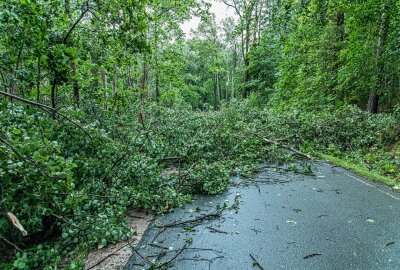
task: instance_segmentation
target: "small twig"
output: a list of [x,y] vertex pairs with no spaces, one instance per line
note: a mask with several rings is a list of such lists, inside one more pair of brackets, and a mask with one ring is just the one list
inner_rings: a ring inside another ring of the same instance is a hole
[[23,250],[13,243],[9,241],[9,240],[5,238],[1,235],[0,236],[0,237],[3,241],[12,246],[18,251],[20,252],[24,252]]
[[125,152],[125,153],[120,156],[111,166],[111,167],[107,169],[103,176],[101,178],[100,182],[104,182],[109,175],[111,171],[112,173],[116,167],[117,169],[119,165],[120,167],[122,163],[122,160],[126,158],[129,155],[131,155],[131,151],[129,150],[128,146],[125,147],[127,148]]
[[[88,196],[88,197],[99,198],[107,199],[111,199],[114,197],[105,195],[89,194],[84,194]],[[54,195],[63,196],[71,195],[71,194],[59,192],[54,192],[50,194]],[[39,195],[41,194],[36,194]]]
[[249,254],[249,255],[253,261],[253,266],[257,266],[260,270],[265,270],[258,261],[252,254]]
[[216,229],[212,227],[205,227],[208,229],[213,233],[217,233],[228,234],[230,233],[220,230]]
[[389,247],[390,246],[395,244],[395,242],[388,242],[390,243],[386,243],[384,247],[385,248]]
[[158,160],[158,162],[173,161],[177,160],[179,161],[183,161],[187,158],[184,156],[178,156],[174,157],[166,157]]
[[0,137],[0,141],[4,144],[21,159],[26,162],[29,163],[30,163],[39,168],[40,168],[40,172],[46,177],[51,178],[51,177],[45,170],[42,165],[37,163],[37,162],[30,158],[18,152],[19,151],[8,142],[4,139]]
[[309,254],[304,257],[302,258],[304,259],[308,259],[316,256],[320,256],[323,254],[317,253],[311,253],[313,254]]
[[185,225],[201,222],[206,220],[210,220],[215,219],[221,217],[221,211],[219,210],[214,213],[209,214],[200,216],[194,219],[178,222],[171,223],[169,224],[156,226],[156,227],[161,228],[167,228]]
[[157,244],[151,243],[147,245],[149,245],[150,246],[161,249],[166,250],[168,250],[168,248]]
[[97,266],[99,265],[106,260],[112,256],[116,255],[117,252],[126,247],[131,245],[134,241],[130,242],[122,246],[106,256],[102,259],[97,262],[97,263],[88,268],[85,269],[88,270],[92,269]]
[[167,265],[168,266],[187,248],[188,243],[185,243],[183,247],[174,255],[174,257],[168,261],[163,263],[157,267],[160,269],[166,269]]
[[143,260],[147,263],[152,266],[154,266],[154,263],[153,263],[141,255],[134,246],[133,247],[131,243],[128,243],[128,244],[137,255]]
[[81,231],[85,231],[85,229],[76,225],[73,223],[69,221],[65,218],[61,216],[57,215],[53,213],[49,214],[59,219],[72,226],[80,230]]

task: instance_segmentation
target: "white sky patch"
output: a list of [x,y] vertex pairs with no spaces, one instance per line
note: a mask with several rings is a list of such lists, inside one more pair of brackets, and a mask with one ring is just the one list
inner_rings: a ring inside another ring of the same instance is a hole
[[[208,0],[207,2],[211,3],[211,5],[210,12],[215,14],[216,18],[217,26],[221,26],[224,19],[228,17],[235,17],[235,11],[231,8],[227,6],[223,3],[218,0]],[[198,17],[193,17],[192,19],[185,22],[181,25],[181,28],[188,38],[190,35],[191,30],[196,30],[200,22],[200,18]]]

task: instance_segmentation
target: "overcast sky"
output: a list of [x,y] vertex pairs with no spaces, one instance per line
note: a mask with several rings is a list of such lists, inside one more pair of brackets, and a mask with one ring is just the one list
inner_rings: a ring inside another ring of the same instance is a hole
[[[208,0],[211,4],[210,12],[215,14],[217,23],[219,25],[221,25],[221,22],[227,17],[231,17],[235,15],[234,11],[233,9],[228,7],[224,4],[218,0]],[[191,30],[192,30],[196,29],[201,19],[197,17],[193,17],[192,19],[182,24],[182,29],[187,36],[189,36]]]

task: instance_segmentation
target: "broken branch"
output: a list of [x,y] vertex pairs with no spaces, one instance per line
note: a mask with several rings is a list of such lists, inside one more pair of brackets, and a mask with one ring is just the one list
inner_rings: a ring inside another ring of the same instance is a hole
[[300,156],[302,156],[308,159],[313,160],[313,157],[298,150],[288,145],[281,143],[282,139],[276,140],[271,140],[263,136],[262,136],[258,133],[252,133],[263,141],[269,144],[274,144],[282,148],[284,148]]
[[220,210],[213,213],[205,215],[202,215],[194,219],[178,222],[171,223],[169,224],[156,226],[159,228],[169,228],[178,226],[187,225],[195,223],[199,223],[206,220],[210,220],[215,219],[221,217],[221,212]]
[[249,254],[249,255],[253,261],[253,266],[257,266],[260,270],[265,270],[258,261],[252,254]]

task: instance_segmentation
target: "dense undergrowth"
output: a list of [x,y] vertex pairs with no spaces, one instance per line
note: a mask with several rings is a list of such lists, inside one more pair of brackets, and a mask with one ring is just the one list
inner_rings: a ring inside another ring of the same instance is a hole
[[[71,258],[74,252],[112,243],[132,234],[127,228],[124,214],[128,208],[138,208],[161,213],[190,201],[194,193],[217,194],[223,192],[229,185],[229,175],[234,171],[246,175],[255,171],[259,163],[281,163],[294,161],[296,157],[276,144],[265,143],[259,136],[272,140],[284,139],[286,144],[308,153],[322,152],[338,158],[343,158],[365,166],[370,170],[399,182],[400,155],[398,141],[400,133],[400,108],[391,114],[370,115],[354,107],[310,113],[297,110],[285,111],[261,110],[248,105],[244,102],[227,104],[218,111],[208,112],[195,112],[184,106],[173,108],[151,105],[138,108],[129,113],[117,115],[112,112],[94,110],[88,106],[82,111],[63,111],[74,123],[61,116],[51,117],[46,113],[27,107],[2,102],[0,114],[0,213],[10,212],[17,216],[29,235],[24,238],[12,227],[6,218],[0,216],[0,236],[15,244],[22,250],[15,254],[5,241],[0,241],[1,269],[55,269],[66,258]],[[78,269],[82,267],[80,259],[70,259],[67,268]]]

